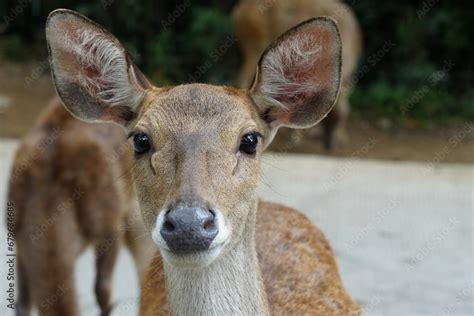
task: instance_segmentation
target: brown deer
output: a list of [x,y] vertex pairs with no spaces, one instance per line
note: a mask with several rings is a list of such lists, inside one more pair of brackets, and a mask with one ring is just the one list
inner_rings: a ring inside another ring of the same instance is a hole
[[349,113],[349,103],[348,99],[353,76],[360,58],[362,49],[362,35],[355,15],[348,5],[339,0],[240,0],[233,11],[234,27],[244,60],[240,72],[239,84],[243,88],[249,87],[255,75],[255,69],[261,55],[266,47],[275,40],[278,36],[299,23],[315,16],[330,16],[337,21],[341,36],[342,44],[342,84],[338,99],[335,106],[326,119],[322,121],[323,131],[323,141],[325,148],[329,150],[342,141],[346,141],[345,128],[346,121]]
[[142,216],[158,249],[142,288],[141,315],[268,315],[335,315],[360,314],[360,309],[343,287],[332,250],[324,235],[304,216],[292,209],[279,205],[260,202],[257,195],[262,151],[267,147],[280,126],[302,128],[314,125],[325,117],[334,104],[340,86],[341,44],[336,22],[329,18],[312,19],[287,32],[265,51],[259,64],[255,81],[250,90],[200,84],[189,84],[163,88],[151,87],[137,70],[116,38],[95,23],[72,11],[56,10],[50,14],[45,26],[55,86],[67,109],[74,115],[86,121],[112,121],[122,125],[134,145],[135,163],[132,172]]
[[14,237],[16,242],[17,260],[18,295],[16,305],[16,315],[29,315],[33,307],[37,307],[40,315],[78,315],[74,282],[74,263],[89,244],[95,247],[97,275],[95,285],[96,296],[103,315],[107,315],[111,308],[111,286],[113,269],[120,245],[126,241],[135,259],[141,276],[152,256],[149,239],[140,231],[141,219],[129,171],[133,163],[130,145],[120,128],[114,124],[88,124],[75,118],[66,111],[57,98],[47,109],[31,132],[25,137],[16,154],[10,180],[9,201],[14,211]]

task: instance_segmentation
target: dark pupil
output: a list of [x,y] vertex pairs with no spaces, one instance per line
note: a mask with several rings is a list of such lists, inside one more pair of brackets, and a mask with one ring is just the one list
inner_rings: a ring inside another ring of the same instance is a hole
[[143,133],[138,133],[136,134],[135,134],[133,139],[134,143],[135,152],[138,154],[140,154],[144,153],[150,149],[150,144],[149,139],[147,135]]
[[242,137],[240,146],[239,150],[245,153],[249,154],[253,154],[256,152],[256,148],[258,143],[258,136],[254,133],[248,133]]

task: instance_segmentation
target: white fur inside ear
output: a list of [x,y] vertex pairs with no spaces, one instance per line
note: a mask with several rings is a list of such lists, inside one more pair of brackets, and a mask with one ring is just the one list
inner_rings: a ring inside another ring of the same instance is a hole
[[301,34],[287,38],[278,45],[268,51],[261,64],[261,85],[258,97],[259,103],[265,106],[279,106],[288,110],[288,105],[284,100],[292,100],[292,103],[297,101],[298,97],[312,91],[317,90],[320,85],[319,78],[312,76],[307,76],[308,69],[312,69],[320,58],[324,48],[321,41],[316,42],[314,37],[306,34]]
[[93,29],[85,28],[77,28],[67,35],[66,39],[62,44],[61,50],[67,53],[72,53],[78,68],[78,72],[66,74],[75,78],[70,78],[81,86],[92,96],[100,102],[110,106],[125,105],[134,109],[139,105],[143,96],[130,81],[129,75],[127,70],[128,66],[124,49],[116,42],[105,35]]

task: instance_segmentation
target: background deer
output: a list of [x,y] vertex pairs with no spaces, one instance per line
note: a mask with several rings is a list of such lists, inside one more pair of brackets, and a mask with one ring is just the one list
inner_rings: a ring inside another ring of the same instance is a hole
[[10,180],[9,201],[14,203],[14,229],[17,252],[18,297],[16,305],[17,315],[29,315],[32,307],[37,306],[40,315],[78,315],[74,281],[74,263],[88,245],[95,246],[97,275],[95,285],[95,293],[103,315],[107,315],[111,308],[111,286],[113,270],[120,245],[126,240],[141,273],[147,265],[150,249],[148,239],[138,230],[142,224],[129,171],[134,160],[130,146],[120,127],[113,124],[88,124],[76,119],[65,110],[57,98],[47,109],[34,128],[24,139],[16,154]]
[[294,26],[314,16],[330,16],[337,21],[341,36],[342,44],[342,85],[336,105],[323,122],[323,141],[326,149],[332,149],[339,139],[344,141],[346,137],[344,130],[349,110],[349,103],[348,99],[351,85],[352,76],[355,70],[362,51],[362,35],[356,17],[350,7],[338,0],[241,0],[233,10],[234,27],[244,60],[240,72],[239,85],[243,88],[249,87],[255,75],[255,69],[260,57],[267,46],[273,42],[278,36]]
[[297,211],[279,205],[259,202],[257,194],[262,151],[267,147],[280,125],[302,128],[314,125],[325,117],[334,104],[340,86],[341,42],[335,22],[329,18],[314,19],[300,25],[279,38],[264,54],[260,62],[255,82],[250,90],[200,84],[191,84],[165,88],[152,87],[140,76],[116,38],[83,16],[67,10],[55,10],[48,18],[46,29],[55,86],[69,112],[87,121],[113,121],[123,126],[134,145],[135,161],[132,173],[143,218],[159,251],[150,267],[142,292],[141,315],[157,315],[168,312],[174,315],[263,315],[267,314],[324,315],[358,314],[360,309],[343,288],[331,248],[321,232]]

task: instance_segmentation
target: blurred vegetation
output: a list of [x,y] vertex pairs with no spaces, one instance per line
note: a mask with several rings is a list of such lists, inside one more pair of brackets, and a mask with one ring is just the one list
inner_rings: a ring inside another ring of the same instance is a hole
[[[422,121],[441,121],[453,118],[474,119],[474,76],[473,72],[474,30],[471,24],[474,19],[474,2],[470,0],[451,2],[438,0],[383,2],[368,0],[348,0],[359,18],[364,34],[364,55],[354,79],[354,88],[352,96],[352,109],[365,115]],[[103,0],[97,1],[47,0],[2,0],[0,7],[0,59],[20,61],[31,58],[43,60],[47,57],[44,41],[44,22],[48,12],[59,7],[74,9],[86,15],[110,30],[125,44],[136,63],[158,84],[170,84],[196,81],[229,84],[235,83],[240,62],[240,56],[232,30],[230,11],[237,1],[225,0],[166,1],[148,0]]]

